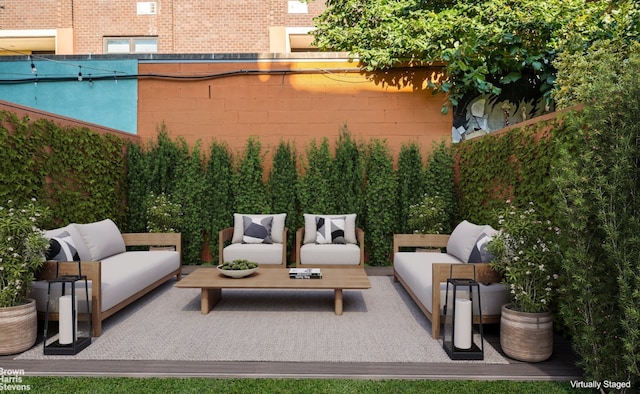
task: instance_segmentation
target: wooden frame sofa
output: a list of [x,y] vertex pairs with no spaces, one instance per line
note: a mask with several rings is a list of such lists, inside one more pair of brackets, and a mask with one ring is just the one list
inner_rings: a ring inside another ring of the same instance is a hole
[[[72,224],[63,228],[49,231],[47,235],[53,239],[58,235],[67,236],[72,239],[79,252],[82,274],[88,276],[91,305],[92,335],[96,337],[102,334],[102,322],[106,319],[175,276],[177,280],[181,280],[181,233],[119,233],[112,221],[108,220],[85,225]],[[58,275],[78,275],[78,262],[65,262],[47,261],[39,273],[31,293],[32,298],[36,299],[39,314],[43,318],[46,310],[47,280],[55,278],[57,265],[59,268]],[[84,294],[84,282],[77,282],[82,287],[76,289],[79,307],[82,317]],[[130,250],[131,247],[158,246],[169,247],[173,250]],[[111,240],[118,244],[117,251],[105,245]],[[57,305],[51,300],[50,310],[57,311]],[[50,313],[50,320],[58,320],[57,313]],[[78,226],[87,226],[84,233],[77,230]],[[92,244],[96,239],[101,241],[103,245]],[[93,237],[86,237],[91,231],[95,231]],[[95,258],[100,254],[105,257]],[[80,246],[84,239],[85,244]]]
[[[486,263],[467,263],[448,253],[442,253],[441,250],[451,248],[452,235],[422,234],[395,234],[393,245],[394,261],[393,272],[394,280],[400,283],[432,324],[432,335],[434,339],[439,338],[442,315],[443,299],[446,288],[446,281],[450,277],[452,264],[456,264],[453,276],[472,278],[474,267],[476,279],[480,284],[480,290],[482,305],[482,324],[498,323],[500,319],[500,309],[502,305],[509,302],[509,294],[507,289],[501,282],[501,276]],[[403,251],[402,248],[426,248],[425,252]],[[470,245],[476,244],[476,238],[472,238]],[[474,322],[478,323],[477,315]]]

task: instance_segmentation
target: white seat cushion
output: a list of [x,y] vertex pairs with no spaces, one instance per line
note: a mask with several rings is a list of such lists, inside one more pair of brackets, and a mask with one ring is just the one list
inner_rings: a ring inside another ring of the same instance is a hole
[[300,264],[309,266],[314,265],[325,265],[329,264],[334,265],[358,265],[360,262],[360,248],[354,244],[318,244],[310,243],[301,246],[300,251]]
[[[406,252],[399,252],[394,254],[394,269],[429,312],[433,313],[432,308],[433,303],[432,290],[432,263],[442,263],[463,264],[460,260],[446,253],[428,253]],[[480,295],[483,315],[500,315],[502,305],[509,303],[509,296],[508,289],[502,284],[498,283],[488,284],[480,284]],[[446,282],[440,283],[440,300],[441,314],[446,298]],[[478,313],[476,307],[474,313]]]
[[233,243],[223,249],[223,262],[230,262],[237,259],[244,259],[261,264],[282,264],[283,252],[283,243],[263,244],[251,244]]
[[180,267],[180,254],[175,251],[130,251],[103,259],[101,267],[102,291],[102,312],[107,310],[160,279],[176,270]]

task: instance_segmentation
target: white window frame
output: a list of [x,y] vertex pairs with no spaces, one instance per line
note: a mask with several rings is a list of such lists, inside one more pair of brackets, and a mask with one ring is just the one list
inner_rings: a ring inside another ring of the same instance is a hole
[[[112,36],[103,38],[104,44],[104,54],[121,54],[125,53],[130,54],[158,53],[158,37],[156,36]],[[128,51],[110,51],[110,42],[114,41],[126,41],[128,44]],[[147,51],[139,51],[136,49],[139,43],[144,41],[155,41],[155,50]]]

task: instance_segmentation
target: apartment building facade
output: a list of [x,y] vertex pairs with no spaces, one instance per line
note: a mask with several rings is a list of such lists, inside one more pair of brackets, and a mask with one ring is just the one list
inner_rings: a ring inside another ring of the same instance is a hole
[[313,50],[311,43],[312,39],[307,33],[312,29],[314,17],[319,15],[325,8],[324,0],[315,0],[308,3],[292,0],[219,0],[213,1],[179,0],[138,1],[134,0],[35,0],[28,2],[21,0],[0,0],[0,55],[56,54],[60,55],[83,54],[154,54],[231,53],[282,53]]

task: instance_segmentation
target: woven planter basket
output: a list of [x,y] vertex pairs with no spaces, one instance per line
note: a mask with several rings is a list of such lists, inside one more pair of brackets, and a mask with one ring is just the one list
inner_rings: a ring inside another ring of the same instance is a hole
[[551,312],[547,312],[531,313],[521,312],[511,308],[513,304],[505,304],[502,308],[500,327],[500,342],[503,352],[509,357],[518,360],[528,362],[538,362],[546,360],[550,357],[553,351],[553,325]]
[[18,353],[25,351],[32,347],[36,341],[37,333],[37,316],[35,300],[30,299],[24,304],[12,307],[0,308],[0,355],[6,355]]

